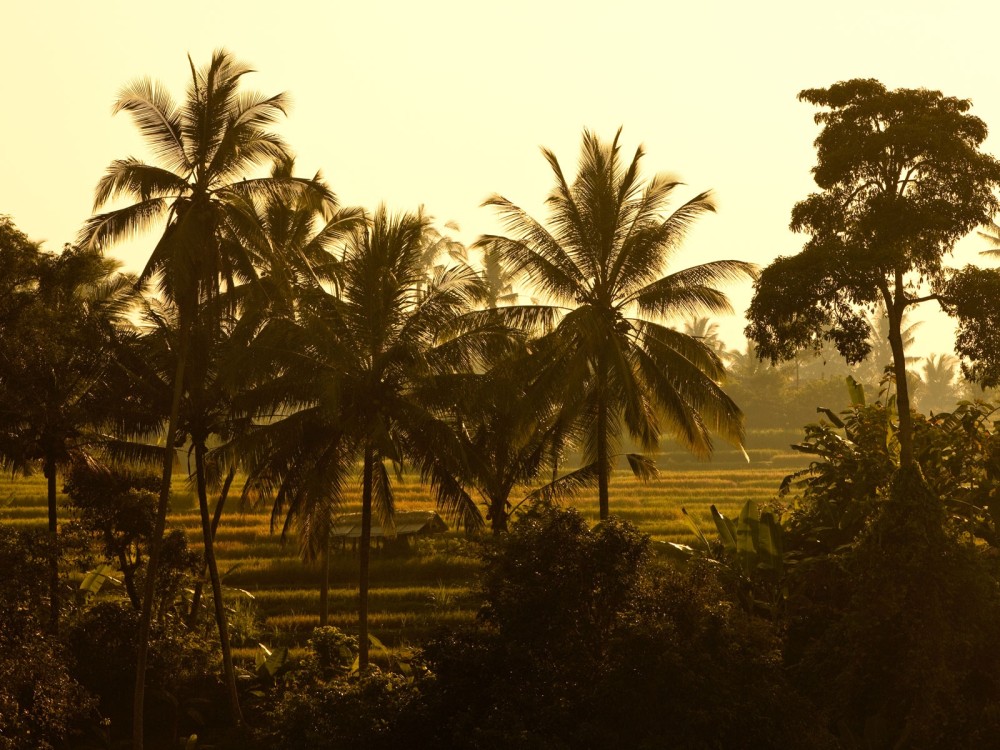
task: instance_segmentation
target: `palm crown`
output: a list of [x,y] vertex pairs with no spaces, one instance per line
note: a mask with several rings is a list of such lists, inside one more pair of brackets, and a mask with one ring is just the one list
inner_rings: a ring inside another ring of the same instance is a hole
[[333,202],[333,196],[320,181],[292,177],[287,171],[256,177],[255,170],[287,159],[287,149],[281,138],[268,129],[286,110],[289,102],[284,94],[269,96],[239,90],[241,79],[253,70],[219,49],[205,68],[197,71],[191,62],[191,80],[183,105],[178,105],[160,85],[143,78],[124,87],[113,110],[130,114],[160,164],[148,164],[133,157],[113,161],[96,187],[95,210],[124,195],[137,200],[132,205],[92,216],[81,231],[81,241],[101,247],[132,237],[167,216],[167,228],[152,252],[139,280],[158,277],[161,292],[185,311],[226,284],[253,279],[262,260],[253,253],[254,244],[236,241],[239,212],[258,200],[277,195],[292,199],[307,196],[317,202]]

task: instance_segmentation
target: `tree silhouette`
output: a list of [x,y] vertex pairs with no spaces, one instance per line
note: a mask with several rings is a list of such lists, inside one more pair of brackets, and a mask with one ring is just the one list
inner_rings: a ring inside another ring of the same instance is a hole
[[[238,284],[256,280],[258,266],[268,260],[254,254],[260,246],[240,243],[239,218],[248,204],[274,195],[333,203],[332,193],[317,181],[291,177],[257,176],[257,170],[288,158],[287,147],[269,128],[287,109],[287,98],[282,94],[270,97],[240,90],[241,80],[252,70],[223,50],[217,50],[208,65],[198,71],[190,60],[191,78],[183,104],[177,104],[160,85],[143,78],[127,85],[120,94],[113,112],[129,112],[159,164],[147,164],[133,157],[113,161],[96,187],[95,210],[123,196],[137,200],[133,204],[91,217],[81,232],[81,241],[91,247],[104,247],[129,238],[163,220],[167,223],[139,279],[156,281],[159,292],[177,308],[179,334],[172,400],[165,439],[168,449],[174,446],[192,333],[201,304]],[[150,616],[170,489],[173,455],[164,459],[156,526],[143,599],[133,718],[133,746],[138,750],[143,747],[143,705]],[[242,724],[232,664],[225,664],[233,723]]]
[[0,224],[4,246],[2,253],[9,260],[19,254],[19,265],[8,266],[12,280],[0,306],[0,335],[3,341],[0,359],[0,464],[12,472],[30,474],[39,464],[47,481],[48,528],[51,539],[50,576],[50,630],[57,631],[60,607],[58,561],[57,474],[72,461],[94,462],[94,455],[113,440],[105,431],[117,408],[113,398],[115,375],[110,355],[118,326],[126,325],[125,316],[134,299],[134,279],[117,273],[118,263],[96,252],[67,246],[61,254],[42,252],[6,221]]
[[[718,355],[703,342],[659,322],[669,316],[730,312],[729,300],[715,287],[719,282],[745,278],[754,273],[751,264],[734,260],[713,261],[663,276],[667,264],[693,220],[714,208],[707,192],[698,195],[664,217],[663,212],[678,182],[659,174],[644,184],[639,176],[640,147],[628,163],[621,158],[618,133],[609,145],[585,130],[578,174],[570,185],[553,153],[543,150],[557,181],[547,201],[551,214],[547,228],[504,197],[494,195],[484,204],[496,207],[509,236],[485,236],[476,244],[493,247],[512,271],[522,274],[562,309],[558,325],[543,338],[551,371],[558,374],[566,403],[578,404],[580,418],[587,425],[584,456],[597,475],[601,519],[609,517],[609,483],[614,449],[623,428],[646,450],[652,450],[666,431],[698,455],[712,453],[712,431],[741,446],[743,441],[742,413],[718,385],[725,371]],[[649,459],[633,455],[629,462],[638,474],[654,471]]]
[[412,464],[435,487],[445,511],[468,528],[479,528],[483,521],[474,503],[453,478],[465,474],[460,468],[461,447],[443,409],[434,406],[446,402],[438,377],[470,371],[488,361],[502,341],[489,326],[471,327],[462,319],[481,290],[475,275],[460,269],[438,269],[429,280],[423,259],[425,219],[412,213],[392,218],[380,207],[368,227],[354,229],[338,262],[336,294],[318,286],[301,299],[296,320],[277,321],[270,331],[272,349],[286,354],[278,376],[266,387],[277,403],[292,403],[297,408],[283,419],[262,427],[243,446],[249,467],[246,492],[274,496],[273,521],[284,519],[285,529],[296,523],[318,543],[326,543],[333,515],[342,506],[344,482],[361,462],[362,526],[360,541],[360,668],[368,667],[368,599],[372,513],[391,528],[394,498],[388,465]]
[[958,362],[956,357],[946,354],[931,354],[924,358],[922,384],[922,392],[919,398],[922,410],[926,412],[933,410],[946,411],[953,409],[958,399],[958,394],[955,382]]
[[984,122],[968,113],[970,102],[925,89],[887,89],[878,81],[854,79],[823,89],[806,89],[798,97],[823,109],[814,118],[822,127],[816,141],[817,163],[812,172],[820,190],[797,204],[792,211],[791,229],[811,235],[801,254],[777,259],[762,273],[749,311],[747,335],[758,344],[761,355],[775,361],[789,358],[820,335],[832,341],[851,364],[863,360],[870,350],[870,329],[858,307],[885,305],[897,392],[901,467],[912,465],[912,426],[903,337],[903,316],[908,307],[936,297],[917,290],[920,280],[940,280],[943,257],[963,235],[986,223],[1000,206],[993,192],[1000,183],[1000,162],[978,149],[988,134]]

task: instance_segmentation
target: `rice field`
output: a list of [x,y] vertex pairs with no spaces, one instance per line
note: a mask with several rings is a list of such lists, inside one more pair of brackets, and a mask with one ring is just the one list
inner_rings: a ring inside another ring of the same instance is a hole
[[[272,533],[268,508],[241,508],[231,499],[217,534],[216,552],[233,615],[234,640],[237,655],[251,659],[258,643],[300,650],[318,621],[320,573],[317,565],[303,562],[294,535],[282,541],[279,529]],[[408,552],[386,550],[374,551],[371,564],[370,628],[387,645],[398,647],[422,643],[436,631],[469,621],[479,608],[475,588],[478,542],[454,530],[443,534],[419,539]],[[680,511],[684,506],[707,533],[713,528],[709,508],[714,504],[726,515],[735,515],[746,501],[771,502],[783,477],[804,464],[795,454],[777,454],[760,466],[732,461],[706,464],[660,461],[669,468],[653,481],[641,484],[626,471],[617,471],[611,483],[610,513],[635,524],[655,539],[689,543],[693,537]],[[46,526],[44,479],[38,477],[0,479],[0,522],[22,528]],[[349,632],[355,629],[358,555],[348,547],[331,555],[330,598],[331,623]],[[184,530],[192,549],[201,549],[201,532],[196,500],[183,481],[175,483],[169,526]],[[430,510],[435,507],[428,490],[409,476],[396,485],[396,510]],[[593,497],[582,496],[574,503],[591,522],[597,521],[596,490]],[[60,522],[71,520],[71,509],[62,495],[60,499]],[[343,508],[345,513],[360,511],[359,499]],[[75,579],[84,571],[71,571]]]

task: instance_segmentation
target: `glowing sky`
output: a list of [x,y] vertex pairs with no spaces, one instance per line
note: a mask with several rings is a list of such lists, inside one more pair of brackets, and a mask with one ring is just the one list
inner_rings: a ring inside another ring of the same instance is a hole
[[[4,44],[0,46],[3,104],[0,126],[0,211],[51,250],[72,239],[91,209],[93,188],[110,160],[131,155],[149,159],[127,115],[111,116],[111,106],[122,84],[141,76],[159,79],[180,99],[188,76],[187,53],[200,68],[216,47],[225,47],[260,71],[246,80],[249,87],[265,93],[290,92],[295,108],[278,129],[297,153],[300,173],[321,170],[344,204],[412,210],[421,204],[440,221],[458,221],[465,242],[497,227],[481,200],[497,191],[539,216],[552,179],[537,147],[553,148],[568,173],[573,173],[584,126],[610,138],[620,124],[627,150],[646,145],[645,170],[676,173],[695,191],[714,189],[720,212],[698,222],[677,265],[732,256],[762,263],[800,249],[803,239],[787,232],[789,209],[812,189],[812,108],[796,101],[797,91],[855,77],[876,77],[891,87],[927,87],[974,101],[974,112],[1000,133],[1000,64],[996,42],[1000,8],[997,3],[861,2],[545,2],[341,2],[177,1],[162,6],[116,0],[10,3],[3,10]],[[142,266],[150,240],[115,250],[132,270]],[[734,346],[744,322],[736,318],[723,323],[724,338]],[[965,263],[982,244],[969,239],[953,262]],[[923,335],[922,351],[946,351],[942,338]],[[740,310],[749,302],[749,288],[732,295]],[[993,135],[986,148],[1000,155],[1000,135]]]

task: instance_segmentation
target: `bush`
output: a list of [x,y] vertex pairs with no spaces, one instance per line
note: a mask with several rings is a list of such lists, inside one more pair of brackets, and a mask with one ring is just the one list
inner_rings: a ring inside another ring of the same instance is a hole
[[43,592],[47,591],[48,553],[41,537],[0,526],[0,568],[3,572],[3,583],[0,587],[0,750],[44,750],[59,746],[84,719],[94,704],[93,700],[70,675],[64,650],[56,638],[44,632],[38,613],[43,611],[42,602]]
[[292,673],[278,689],[278,699],[266,722],[266,729],[257,733],[259,744],[271,750],[329,750],[415,746],[408,741],[396,742],[393,732],[399,724],[399,716],[417,694],[418,689],[412,680],[400,674],[384,673],[374,666],[364,676],[351,671],[357,652],[357,640],[333,627],[315,628],[309,643],[310,653],[303,661],[301,669]]
[[1000,657],[995,648],[995,627],[1000,618],[1000,600],[995,576],[979,552],[949,531],[943,504],[916,469],[897,471],[886,501],[852,548],[837,557],[837,576],[830,576],[831,563],[802,572],[793,602],[788,655],[797,682],[825,712],[830,723],[845,740],[873,748],[907,746],[925,748],[979,747],[1000,745]]
[[419,715],[409,714],[405,733],[416,745],[461,748],[747,747],[823,747],[827,740],[808,704],[795,694],[783,677],[778,636],[766,622],[753,618],[731,602],[708,564],[677,569],[656,563],[650,556],[648,539],[629,524],[608,520],[591,531],[577,511],[541,509],[530,512],[488,556],[482,582],[486,603],[479,626],[431,643],[424,652],[435,679],[423,683]]
[[[197,729],[207,720],[204,709],[216,701],[223,705],[217,672],[218,653],[195,633],[187,630],[177,617],[154,621],[151,629],[147,676],[148,712],[152,712],[150,726],[173,734],[190,725]],[[67,640],[75,663],[74,674],[81,684],[99,698],[101,713],[111,721],[112,733],[116,736],[127,736],[131,725],[139,628],[139,614],[125,601],[103,601],[83,613],[67,632]]]

